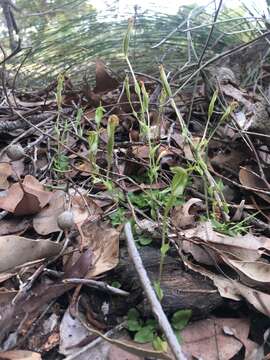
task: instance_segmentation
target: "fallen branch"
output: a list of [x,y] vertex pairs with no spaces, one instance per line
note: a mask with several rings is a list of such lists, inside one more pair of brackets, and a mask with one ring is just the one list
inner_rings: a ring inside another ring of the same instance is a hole
[[149,279],[136,246],[133,236],[130,223],[126,223],[125,228],[124,227],[127,243],[128,251],[139,277],[141,284],[150,303],[152,311],[156,318],[160,327],[162,330],[174,355],[176,360],[185,360],[186,358],[176,337],[166,316],[158,299]]

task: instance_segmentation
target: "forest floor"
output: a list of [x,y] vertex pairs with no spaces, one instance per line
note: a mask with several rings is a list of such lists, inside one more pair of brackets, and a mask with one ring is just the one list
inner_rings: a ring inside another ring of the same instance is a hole
[[74,86],[68,74],[60,74],[55,82],[38,91],[20,91],[2,85],[0,116],[0,250],[0,329],[1,359],[134,359],[269,359],[270,276],[270,206],[269,139],[270,135],[269,96],[270,65],[261,61],[255,80],[242,87],[233,68],[218,65],[192,70],[185,76],[169,73],[160,65],[160,78],[135,73],[126,54],[128,71],[125,79],[116,79],[99,59],[96,63],[96,88]]

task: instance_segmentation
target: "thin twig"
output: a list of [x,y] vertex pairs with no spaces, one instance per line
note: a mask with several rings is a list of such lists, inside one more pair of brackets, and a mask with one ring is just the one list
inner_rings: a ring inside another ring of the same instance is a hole
[[114,294],[114,295],[127,296],[129,295],[129,292],[117,288],[109,285],[104,282],[90,279],[83,279],[69,278],[62,281],[65,283],[82,284],[87,286],[96,288],[100,290]]
[[150,303],[153,313],[158,321],[159,325],[163,332],[174,355],[176,360],[185,360],[186,358],[176,337],[167,318],[157,297],[155,292],[152,287],[150,280],[143,265],[142,261],[136,246],[133,236],[130,223],[126,223],[124,228],[127,242],[128,251],[139,277],[141,284]]

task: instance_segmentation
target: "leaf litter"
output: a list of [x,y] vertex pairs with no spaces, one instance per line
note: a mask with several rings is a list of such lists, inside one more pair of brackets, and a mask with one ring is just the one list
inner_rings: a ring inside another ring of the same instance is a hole
[[[176,312],[189,310],[187,303],[196,309],[188,325],[176,327],[187,359],[263,359],[268,350],[264,336],[270,325],[269,257],[270,253],[269,172],[267,158],[270,132],[262,119],[269,121],[268,106],[262,93],[269,87],[269,77],[260,78],[261,89],[248,85],[240,88],[234,73],[234,65],[231,70],[222,64],[203,69],[193,88],[193,94],[185,87],[173,94],[171,86],[181,87],[181,80],[167,78],[167,70],[161,66],[159,78],[135,73],[128,60],[129,76],[113,75],[101,59],[96,59],[96,86],[87,83],[78,88],[66,74],[60,74],[53,86],[38,97],[31,90],[1,99],[6,108],[0,113],[5,125],[0,122],[1,143],[0,182],[0,335],[1,359],[58,359],[60,354],[69,359],[86,359],[98,357],[102,359],[142,359],[148,357],[172,359],[173,355],[160,328],[155,325],[146,309],[146,300],[141,284],[130,276],[133,266],[125,248],[123,225],[129,220],[140,254],[145,246],[150,248],[145,264],[167,315],[173,325]],[[135,307],[140,315],[138,322],[149,324],[139,333],[154,341],[141,345],[127,327],[127,313]],[[60,230],[58,218],[66,211],[72,214],[73,224],[69,229]],[[156,248],[160,248],[161,259],[152,264]],[[194,285],[185,287],[184,271]],[[12,153],[11,146],[18,143],[20,152]],[[128,50],[128,35],[124,42],[125,57]],[[209,294],[215,294],[217,301],[211,303]],[[17,122],[15,132],[12,126],[14,115]],[[191,69],[190,80],[196,74]],[[203,302],[205,311],[198,305]]]

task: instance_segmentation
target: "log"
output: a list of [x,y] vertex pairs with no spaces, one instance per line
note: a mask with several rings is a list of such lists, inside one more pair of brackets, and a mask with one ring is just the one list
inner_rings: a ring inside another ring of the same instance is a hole
[[[175,311],[183,309],[192,309],[192,318],[203,318],[207,317],[209,313],[221,305],[223,301],[212,281],[205,277],[185,269],[178,258],[171,256],[166,256],[161,285],[164,295],[162,302],[163,309],[168,316],[172,315]],[[114,324],[118,316],[126,315],[130,308],[135,307],[141,312],[142,316],[151,317],[151,309],[144,295],[136,273],[126,249],[122,249],[120,262],[116,269],[103,280],[110,284],[114,281],[118,281],[121,285],[121,289],[130,292],[129,296],[124,298],[119,296],[110,295],[91,292],[89,295],[92,308],[96,314],[102,314],[101,307],[105,300],[108,304],[109,313],[106,315],[107,323]],[[149,277],[153,281],[158,279],[160,255],[160,250],[153,247],[148,246],[140,249],[140,254]],[[98,319],[104,321],[103,317]]]

